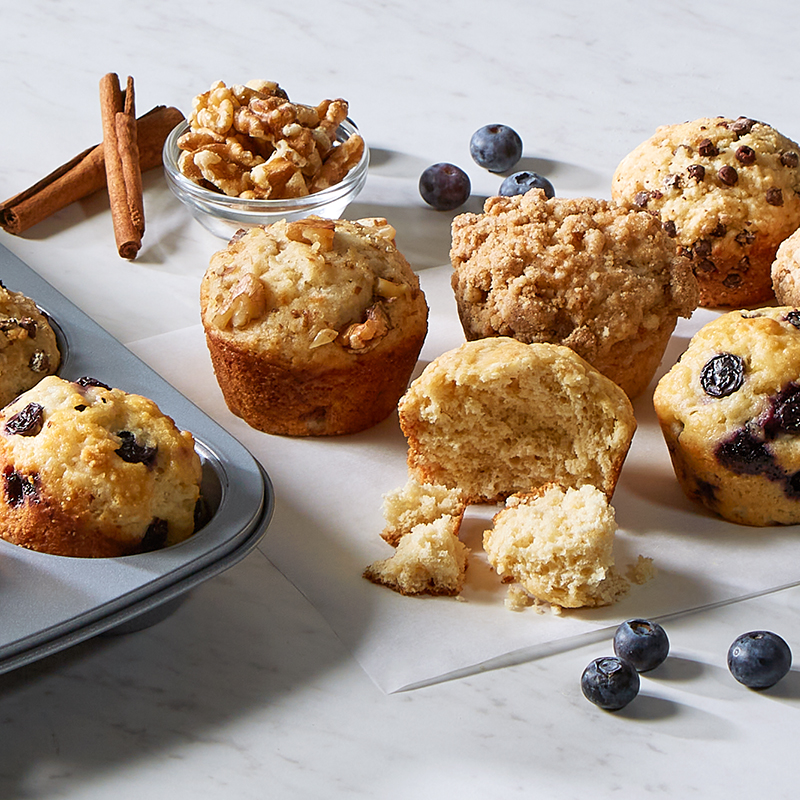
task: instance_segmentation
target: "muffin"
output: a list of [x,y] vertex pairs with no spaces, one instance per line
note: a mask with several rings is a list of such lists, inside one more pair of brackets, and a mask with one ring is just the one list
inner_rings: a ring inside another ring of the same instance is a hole
[[217,379],[229,409],[253,427],[267,433],[300,436],[322,436],[355,433],[377,424],[392,412],[408,384],[427,331],[427,305],[416,274],[394,244],[394,231],[383,218],[351,222],[312,217],[292,222],[283,221],[238,233],[225,249],[214,254],[201,284],[201,309],[207,344]]
[[488,198],[482,214],[461,214],[452,224],[452,283],[462,327],[468,340],[500,335],[513,337],[525,343],[546,342],[568,346],[635,398],[645,390],[656,371],[679,316],[689,317],[698,303],[698,289],[688,258],[676,255],[675,246],[653,215],[591,198],[548,200],[541,190],[533,190],[521,196]]
[[401,399],[398,408],[401,428],[408,441],[408,473],[420,483],[440,484],[459,489],[466,503],[495,502],[513,494],[556,480],[567,488],[593,484],[611,498],[636,427],[631,402],[622,390],[568,347],[544,343],[525,344],[509,337],[494,337],[465,343],[430,362]]
[[54,331],[47,318],[38,308],[33,300],[21,293],[9,290],[0,281],[0,407],[5,406],[21,393],[32,387],[45,376],[54,373],[59,367],[61,356]]
[[771,275],[773,288],[777,302],[781,305],[790,306],[800,306],[800,229],[782,242],[777,251],[775,260],[771,268]]
[[77,557],[114,557],[143,552],[178,543],[193,534],[200,491],[201,463],[191,434],[181,430],[147,398],[108,387],[90,378],[72,382],[50,375],[0,411],[0,470],[3,486],[0,492],[0,536],[12,543],[48,554]]
[[507,499],[504,507],[493,517],[493,527],[484,533],[483,544],[489,562],[504,582],[518,582],[534,599],[565,608],[593,607],[609,605],[630,590],[630,583],[615,570],[613,548],[617,527],[614,510],[605,494],[591,486],[565,489],[555,484],[547,484],[532,492],[514,494]]
[[735,119],[716,117],[663,126],[622,160],[613,176],[612,199],[654,212],[684,254],[690,258],[700,285],[700,305],[707,307],[743,307],[767,302],[773,295],[770,268],[779,245],[800,226],[800,174],[798,145],[765,123],[742,117]]
[[389,558],[375,562],[365,570],[364,577],[377,584],[384,585],[404,595],[441,595],[452,596],[460,594],[463,587],[470,550],[457,537],[460,519],[445,514],[432,521],[416,525],[400,539],[394,552]]
[[678,363],[659,381],[654,394],[654,405],[678,480],[686,495],[730,522],[756,526],[800,523],[800,309],[782,306],[745,311],[731,311],[710,322],[695,335]]

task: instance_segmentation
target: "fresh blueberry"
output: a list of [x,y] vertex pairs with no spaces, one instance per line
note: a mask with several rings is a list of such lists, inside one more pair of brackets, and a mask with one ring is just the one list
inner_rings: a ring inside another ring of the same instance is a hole
[[643,619],[632,619],[624,622],[617,628],[613,640],[614,653],[618,656],[626,660],[639,672],[649,671],[660,665],[667,657],[670,646],[668,636],[660,624]]
[[528,171],[519,171],[505,178],[502,182],[499,191],[500,196],[511,196],[523,194],[533,189],[539,189],[543,190],[547,198],[553,198],[555,195],[555,191],[551,181],[536,173]]
[[425,169],[419,178],[419,190],[422,197],[429,205],[438,210],[452,210],[462,205],[470,197],[471,185],[468,175],[460,168],[450,163],[437,163]]
[[747,687],[755,689],[763,689],[771,687],[787,674],[792,665],[792,653],[787,643],[778,635],[768,631],[753,631],[739,636],[730,646],[727,657],[728,668],[735,679]]
[[640,685],[639,675],[631,664],[617,656],[606,656],[594,660],[587,666],[582,675],[581,682],[581,688],[586,699],[601,708],[610,711],[619,710],[632,701],[638,693]]
[[482,127],[473,133],[470,142],[470,153],[474,161],[480,166],[492,172],[503,172],[513,167],[521,158],[523,147],[522,141],[518,133],[508,126],[500,124],[490,124]]

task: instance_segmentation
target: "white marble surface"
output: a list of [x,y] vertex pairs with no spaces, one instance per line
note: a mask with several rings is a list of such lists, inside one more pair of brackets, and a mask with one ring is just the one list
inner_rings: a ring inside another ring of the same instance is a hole
[[[604,640],[518,665],[405,693],[385,695],[371,682],[314,608],[259,552],[193,592],[171,618],[135,635],[94,640],[0,678],[0,798],[211,798],[402,797],[442,794],[476,797],[726,797],[753,791],[768,797],[792,797],[795,787],[794,741],[800,732],[800,675],[795,671],[768,693],[754,694],[736,684],[725,669],[725,652],[736,634],[760,626],[780,631],[800,654],[797,588],[668,621],[674,656],[658,673],[643,680],[642,697],[620,714],[601,713],[582,699],[577,683],[584,665],[610,648]],[[234,82],[260,76],[281,81],[296,98],[344,96],[374,152],[374,166],[366,189],[348,215],[385,214],[395,224],[402,249],[419,269],[447,262],[449,215],[430,211],[416,195],[418,172],[431,161],[455,160],[473,176],[475,209],[498,182],[469,163],[467,140],[477,126],[498,120],[515,126],[526,140],[525,161],[549,175],[561,195],[607,196],[611,174],[621,157],[660,124],[713,113],[766,119],[792,138],[800,138],[800,111],[795,101],[797,7],[789,2],[634,3],[452,2],[260,2],[0,1],[2,124],[0,128],[0,196],[9,197],[101,137],[96,84],[106,71],[135,75],[140,110],[162,102],[187,109],[191,97],[219,78]],[[131,264],[116,256],[107,204],[101,194],[73,206],[19,238],[0,233],[0,240],[125,343],[197,324],[198,280],[218,243],[176,204],[158,172],[145,178],[148,227],[142,254]]]

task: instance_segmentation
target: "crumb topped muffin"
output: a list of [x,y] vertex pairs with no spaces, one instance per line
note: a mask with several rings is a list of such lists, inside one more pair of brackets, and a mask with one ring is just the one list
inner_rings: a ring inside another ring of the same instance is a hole
[[49,321],[32,300],[20,292],[10,291],[0,281],[0,408],[10,402],[18,395],[33,386],[46,375],[53,374],[58,369],[61,358],[55,333]]
[[698,288],[688,259],[676,254],[674,245],[653,215],[591,198],[548,200],[542,191],[534,190],[521,196],[488,198],[482,214],[461,214],[452,224],[452,283],[463,328],[468,341],[491,336],[509,336],[526,343],[546,342],[568,346],[622,387],[632,399],[643,392],[655,373],[679,316],[690,317],[698,302]]
[[143,552],[178,543],[194,533],[196,508],[200,494],[201,464],[191,433],[177,429],[172,419],[162,413],[153,401],[86,378],[73,382],[49,375],[0,412],[0,536],[12,543],[50,554],[78,557],[111,557]]
[[800,226],[800,146],[765,123],[743,117],[736,118],[716,117],[663,126],[622,160],[615,173],[612,186],[612,199],[655,213],[683,253],[690,258],[701,287],[700,305],[730,307],[752,306],[772,298],[770,267],[780,244]]
[[394,243],[394,231],[383,218],[356,222],[313,218],[253,228],[233,238],[227,247],[214,255],[201,284],[202,320],[215,373],[229,409],[257,429],[270,433],[292,435],[337,435],[365,430],[388,416],[405,390],[427,332],[427,305],[417,277]]

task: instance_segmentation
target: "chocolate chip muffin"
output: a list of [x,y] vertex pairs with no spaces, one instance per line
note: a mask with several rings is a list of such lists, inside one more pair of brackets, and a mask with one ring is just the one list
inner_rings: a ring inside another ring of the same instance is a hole
[[55,373],[59,366],[61,357],[55,333],[49,321],[32,300],[20,292],[10,291],[0,281],[0,407],[5,406],[21,393],[30,388],[47,375]]
[[394,231],[383,218],[354,222],[313,217],[292,222],[282,221],[235,236],[226,248],[213,256],[201,284],[202,319],[214,371],[229,409],[255,428],[274,435],[323,436],[353,433],[369,428],[389,416],[406,388],[427,332],[427,305],[417,277],[394,243]]
[[674,245],[655,216],[594,198],[549,199],[538,189],[521,196],[488,198],[482,214],[461,214],[452,224],[452,284],[462,325],[467,340],[502,335],[527,343],[544,342],[568,346],[634,398],[645,390],[655,373],[679,316],[689,317],[698,304],[698,288],[688,258],[676,254]]
[[798,145],[765,123],[742,117],[735,119],[717,117],[664,126],[621,161],[612,182],[612,199],[656,214],[681,251],[690,258],[700,285],[700,305],[707,307],[742,307],[763,303],[773,297],[770,269],[779,245],[800,226],[800,170]]
[[677,364],[659,381],[654,394],[654,405],[678,480],[686,495],[729,521],[754,526],[800,523],[800,308],[783,306],[744,311],[731,311],[710,322],[695,335]]
[[614,510],[605,494],[591,486],[565,489],[552,483],[539,487],[535,492],[517,493],[507,499],[504,507],[494,516],[492,528],[484,532],[483,545],[490,563],[504,583],[517,582],[534,598],[564,608],[595,607],[611,604],[629,591],[630,583],[616,570],[613,550],[617,526]]
[[176,544],[192,535],[200,491],[201,465],[191,433],[180,431],[152,400],[86,379],[72,382],[50,375],[0,411],[0,535],[9,542],[49,554],[76,557],[113,557],[138,553]]
[[408,441],[408,473],[420,483],[441,484],[459,490],[466,503],[496,502],[514,493],[555,481],[567,487],[594,485],[611,498],[636,427],[631,401],[619,387],[567,347],[545,343],[525,344],[509,337],[493,337],[469,342],[434,359],[411,385],[398,404],[400,426]]

